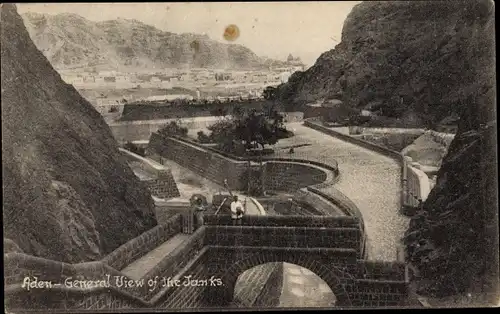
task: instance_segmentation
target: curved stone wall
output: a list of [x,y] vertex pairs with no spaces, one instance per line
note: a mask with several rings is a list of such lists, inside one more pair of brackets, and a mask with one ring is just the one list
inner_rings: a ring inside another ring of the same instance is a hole
[[277,191],[293,192],[301,188],[325,182],[328,177],[328,173],[317,166],[295,162],[285,161],[268,161],[265,163],[264,176],[264,185],[266,190]]
[[[218,184],[222,184],[226,178],[230,188],[234,190],[245,190],[246,175],[249,167],[261,173],[261,168],[259,163],[254,162],[257,158],[246,159],[230,155],[185,139],[175,138],[162,138],[156,133],[151,136],[149,150],[155,152],[161,156],[171,160]],[[269,184],[271,189],[290,191],[331,180],[338,175],[338,168],[315,162],[295,159],[273,158],[263,158],[264,169],[264,184]],[[282,180],[284,175],[287,180]]]

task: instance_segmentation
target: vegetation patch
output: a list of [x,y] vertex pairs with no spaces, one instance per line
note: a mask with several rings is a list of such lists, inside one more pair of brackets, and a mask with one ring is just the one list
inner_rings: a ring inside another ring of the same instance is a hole
[[198,142],[205,144],[217,144],[216,148],[220,150],[240,156],[245,156],[266,155],[271,154],[275,151],[265,145],[274,145],[281,139],[290,137],[294,135],[291,131],[287,130],[284,124],[284,117],[276,111],[267,112],[254,110],[235,110],[232,117],[227,117],[208,127],[209,135],[202,131],[197,132]]

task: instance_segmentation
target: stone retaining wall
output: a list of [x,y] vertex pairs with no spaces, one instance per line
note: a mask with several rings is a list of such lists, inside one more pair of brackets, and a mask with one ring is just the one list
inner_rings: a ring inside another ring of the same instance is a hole
[[266,190],[285,191],[294,191],[301,188],[322,183],[328,180],[333,180],[338,174],[338,168],[314,162],[290,159],[265,158],[262,163],[252,162],[243,158],[225,156],[222,152],[191,142],[185,139],[173,138],[163,138],[155,133],[151,137],[148,151],[173,161],[218,184],[222,185],[226,178],[231,190],[245,190],[249,177],[248,170],[250,166],[251,177],[255,173],[259,176],[258,180],[262,180]]
[[[186,267],[190,268],[192,264],[200,264],[191,272],[185,274],[188,275],[192,275],[196,278],[196,274],[204,271],[203,266],[195,257],[203,250],[205,239],[205,228],[199,228],[192,234],[190,238],[185,241],[182,246],[177,247],[173,252],[166,256],[152,269],[143,278],[168,277],[180,276],[182,280],[184,275]],[[197,294],[191,287],[186,287],[182,292],[177,289],[180,294],[178,298],[185,298],[182,294],[189,293],[190,295]],[[159,294],[166,293],[162,296],[156,295],[155,299],[167,298],[171,290],[172,289],[165,289]],[[158,291],[146,292],[146,298],[149,299],[159,292]],[[202,300],[193,301],[193,305]],[[189,307],[189,303],[184,306]]]
[[427,174],[422,171],[423,170],[418,169],[418,165],[415,165],[410,157],[405,157],[407,167],[406,186],[407,192],[404,199],[403,204],[405,206],[416,207],[420,206],[420,201],[423,202],[426,200],[431,190],[431,184]]
[[375,127],[353,126],[349,126],[349,134],[353,135],[356,134],[389,134],[387,133],[396,134],[411,134],[421,136],[425,131],[425,129],[419,128],[389,128]]
[[304,120],[304,125],[319,131],[341,139],[345,141],[371,150],[379,153],[386,156],[394,159],[401,163],[402,160],[402,155],[398,152],[394,151],[382,146],[357,138],[336,131],[326,127],[322,126],[321,123],[312,119]]
[[[23,308],[51,310],[72,308],[77,309],[97,309],[104,308],[119,309],[121,305],[125,308],[149,306],[142,298],[145,292],[143,288],[134,288],[124,289],[117,286],[114,279],[117,276],[122,276],[126,280],[130,279],[125,275],[101,261],[71,264],[46,259],[20,253],[10,253],[5,255],[5,299],[10,309]],[[85,288],[66,287],[64,284],[65,280],[107,280],[109,275],[110,288],[95,287],[83,289]],[[59,283],[64,285],[41,289],[33,289],[28,292],[21,286],[25,277],[36,277],[40,280],[50,281],[54,284]]]
[[298,247],[331,248],[354,249],[361,255],[360,250],[360,241],[361,236],[359,228],[331,228],[327,229],[312,227],[277,227],[245,226],[241,227],[237,226],[206,226],[205,237],[206,245],[239,246],[283,247]]
[[121,270],[135,260],[143,256],[161,244],[177,234],[181,232],[181,214],[173,216],[164,224],[159,225],[131,240],[121,246],[105,257],[102,261],[114,268]]
[[264,174],[264,185],[266,190],[275,191],[293,192],[301,188],[325,182],[327,179],[327,173],[321,169],[308,165],[298,163],[286,162],[271,161],[265,163]]
[[[334,217],[330,216],[282,216],[266,216],[244,215],[241,221],[241,226],[260,226],[264,227],[269,226],[277,226],[300,227],[306,226],[313,227],[336,228],[348,228],[357,227],[359,223],[358,217],[338,216]],[[205,225],[214,225],[222,226],[226,225],[229,226],[233,224],[229,215],[215,215],[206,215],[204,219]]]
[[180,118],[148,120],[128,121],[121,121],[108,123],[114,137],[118,143],[132,142],[133,141],[147,140],[151,135],[171,122],[176,122],[181,125],[193,129],[205,128],[224,118],[217,116],[209,116],[205,117]]
[[151,175],[151,179],[140,180],[145,183],[151,194],[159,198],[165,199],[179,197],[180,195],[177,185],[170,169],[166,168],[161,165],[156,165],[154,162],[127,150],[122,148],[118,148],[129,163],[133,163],[141,169]]
[[167,159],[171,160],[219,185],[223,185],[225,179],[227,179],[230,189],[235,190],[243,190],[244,188],[242,177],[248,168],[247,162],[243,161],[234,161],[219,154],[211,153],[204,149],[173,138],[162,138],[156,133],[151,136],[148,151],[152,151]]

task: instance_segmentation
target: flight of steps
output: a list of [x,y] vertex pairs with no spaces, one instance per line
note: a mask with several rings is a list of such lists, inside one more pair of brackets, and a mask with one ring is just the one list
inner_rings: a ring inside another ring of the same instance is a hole
[[171,253],[185,241],[191,236],[188,234],[179,233],[168,240],[147,254],[136,260],[120,271],[131,279],[137,280],[141,279],[159,263],[160,263],[163,258]]

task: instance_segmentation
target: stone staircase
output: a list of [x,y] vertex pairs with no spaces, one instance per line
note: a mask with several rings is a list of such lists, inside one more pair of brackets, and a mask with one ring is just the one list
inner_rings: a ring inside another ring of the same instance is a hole
[[189,238],[190,234],[179,233],[163,243],[158,247],[151,251],[147,254],[136,260],[120,271],[131,279],[138,280],[142,279],[145,275],[157,265],[164,257],[168,255],[185,242]]

